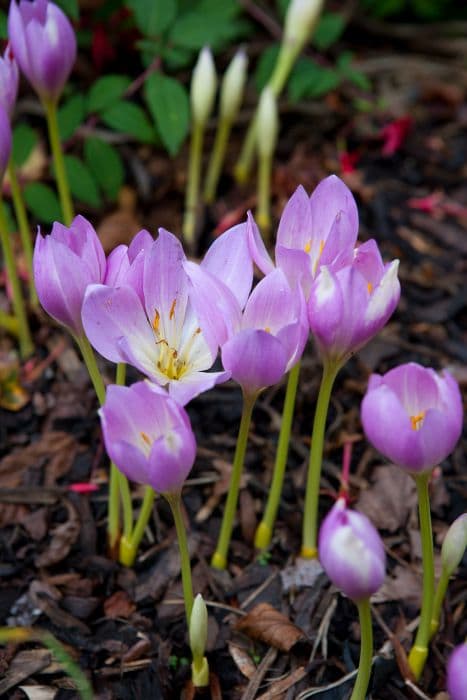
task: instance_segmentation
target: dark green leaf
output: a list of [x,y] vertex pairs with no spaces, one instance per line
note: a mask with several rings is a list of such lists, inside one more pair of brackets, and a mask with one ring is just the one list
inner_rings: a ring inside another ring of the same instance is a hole
[[314,45],[320,50],[325,50],[338,40],[342,33],[345,27],[345,21],[343,15],[336,13],[325,13],[320,19],[312,40]]
[[8,37],[7,20],[7,16],[5,12],[1,10],[0,11],[0,39],[7,39]]
[[87,100],[87,113],[95,112],[99,113],[118,102],[132,81],[127,76],[121,75],[107,75],[97,80],[90,89]]
[[37,134],[31,127],[24,123],[20,123],[13,129],[13,160],[15,165],[19,167],[23,165],[31,153],[37,142]]
[[72,136],[78,126],[80,126],[84,120],[85,114],[85,101],[83,95],[79,94],[76,94],[66,101],[63,106],[58,109],[58,121],[60,134],[62,141],[66,140]]
[[76,156],[66,155],[64,158],[65,162],[65,166],[69,182],[70,189],[73,196],[86,204],[96,207],[100,206],[101,200],[96,182],[88,167]]
[[55,0],[56,4],[60,6],[69,17],[74,20],[79,20],[79,7],[78,0]]
[[54,191],[48,186],[39,182],[34,182],[26,185],[23,192],[26,203],[33,215],[42,222],[46,223],[50,223],[61,220],[62,214],[58,198]]
[[290,4],[290,0],[276,0],[276,4],[279,15],[283,20],[285,16],[289,5]]
[[280,44],[273,44],[266,49],[261,56],[256,67],[255,78],[255,83],[258,91],[261,91],[268,81],[273,71],[280,48]]
[[340,82],[340,77],[338,72],[334,70],[320,66],[312,60],[307,58],[302,58],[298,62],[293,71],[289,80],[288,87],[288,93],[291,100],[296,101],[308,97],[319,97],[336,88]]
[[115,148],[98,138],[90,138],[85,141],[84,148],[84,153],[85,161],[97,182],[103,190],[110,200],[115,200],[124,181],[124,167],[119,153]]
[[139,105],[125,101],[121,101],[101,112],[101,118],[107,126],[133,137],[141,142],[150,143],[154,142],[155,138],[155,132],[145,112]]
[[171,29],[169,38],[171,42],[181,47],[198,50],[207,45],[214,49],[223,47],[227,43],[246,35],[250,28],[250,24],[239,18],[241,7],[240,3],[230,0],[224,0],[220,2],[216,0],[202,0],[192,9],[178,17]]
[[341,53],[337,60],[337,65],[340,75],[344,78],[352,82],[361,89],[367,91],[371,89],[371,83],[365,74],[364,74],[352,66],[353,54],[349,51]]
[[159,73],[151,74],[145,84],[145,97],[152,115],[156,123],[160,137],[171,155],[175,155],[179,149],[188,132],[190,115],[189,98],[183,86],[174,79]]
[[144,35],[149,36],[153,36],[161,34],[170,26],[176,16],[177,8],[176,0],[128,0],[127,4],[133,10],[137,26]]

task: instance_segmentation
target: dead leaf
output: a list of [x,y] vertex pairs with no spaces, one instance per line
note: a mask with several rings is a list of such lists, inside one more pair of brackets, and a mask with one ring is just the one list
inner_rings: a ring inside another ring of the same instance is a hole
[[261,641],[282,651],[287,652],[298,642],[306,639],[304,632],[293,624],[287,617],[267,603],[260,603],[236,623],[236,629],[244,633],[253,639]]
[[293,591],[297,591],[306,587],[314,587],[319,577],[323,581],[327,579],[321,566],[317,559],[309,559],[297,558],[294,564],[286,567],[281,570],[280,574],[284,594]]
[[81,524],[76,510],[72,503],[66,499],[62,500],[67,509],[68,513],[68,520],[54,528],[52,531],[52,538],[47,548],[35,558],[35,564],[40,567],[53,565],[63,560],[68,554],[71,548],[78,538]]
[[259,696],[258,695],[258,700],[277,700],[290,688],[301,680],[307,675],[306,667],[300,666],[288,674],[284,677],[272,682],[267,691]]
[[235,664],[239,670],[246,678],[251,679],[254,675],[256,671],[256,666],[247,650],[236,644],[230,642],[228,645],[229,652]]
[[382,603],[382,602],[403,600],[407,604],[417,605],[420,603],[421,589],[421,577],[407,566],[395,565],[392,576],[387,576],[382,586],[377,593],[371,597],[371,603]]
[[132,239],[142,228],[141,223],[135,212],[136,202],[136,193],[130,187],[123,187],[119,194],[118,209],[102,219],[100,224],[97,229],[98,235],[107,254],[120,244],[128,245]]
[[416,506],[417,501],[415,484],[413,480],[406,472],[392,465],[380,465],[373,470],[373,477],[370,487],[361,493],[356,505],[356,509],[365,514],[372,522],[376,528],[393,532],[406,526],[410,514]]
[[120,590],[116,592],[104,601],[104,612],[106,617],[112,619],[120,618],[127,619],[136,611],[136,605],[125,591]]

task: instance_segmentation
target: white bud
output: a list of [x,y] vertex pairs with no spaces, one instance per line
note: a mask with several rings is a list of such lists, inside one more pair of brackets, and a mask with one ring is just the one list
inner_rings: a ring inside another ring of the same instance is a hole
[[274,151],[277,139],[279,126],[278,119],[277,101],[271,88],[267,87],[263,89],[260,97],[257,116],[257,145],[259,155],[264,157],[271,156]]
[[220,116],[233,122],[238,112],[243,96],[247,75],[248,58],[244,50],[240,49],[234,56],[225,72],[222,82],[220,100]]
[[449,576],[453,574],[459,565],[464,555],[467,545],[467,513],[464,513],[455,520],[451,525],[444,539],[442,546],[441,555],[443,568],[448,572]]
[[285,19],[284,36],[284,42],[298,45],[300,50],[311,36],[319,18],[324,3],[323,0],[291,0],[287,12]]
[[191,104],[193,119],[196,123],[205,124],[211,113],[213,108],[217,86],[217,79],[215,67],[211,51],[208,47],[204,47],[199,54],[198,60],[193,71],[191,85]]
[[208,616],[206,604],[201,594],[197,594],[194,601],[190,618],[189,633],[190,646],[194,661],[202,659],[204,655],[207,641],[208,621]]

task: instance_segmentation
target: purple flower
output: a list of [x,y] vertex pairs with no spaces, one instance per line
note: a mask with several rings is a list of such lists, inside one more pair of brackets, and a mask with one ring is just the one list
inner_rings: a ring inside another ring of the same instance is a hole
[[[320,182],[310,197],[300,185],[285,206],[279,225],[275,251],[276,265],[283,270],[292,286],[299,282],[302,287],[307,300],[313,281],[318,273],[321,265],[331,266],[334,270],[351,263],[358,232],[358,214],[353,195],[344,183],[334,174]],[[256,227],[251,227],[250,244],[255,263],[266,274],[273,269],[273,264],[266,250]]]
[[15,0],[11,0],[8,19],[8,33],[14,56],[20,68],[42,100],[54,102],[58,100],[75,61],[77,48],[75,33],[67,17],[57,5],[47,0],[23,0],[17,5]]
[[136,367],[147,376],[161,386],[167,386],[171,395],[183,405],[195,396],[229,377],[227,372],[208,372],[216,358],[223,325],[213,300],[207,299],[204,311],[205,325],[196,312],[197,307],[189,277],[185,269],[186,259],[180,242],[170,233],[161,229],[158,237],[145,254],[141,298],[135,288],[126,284],[117,288],[110,288],[104,285],[91,285],[86,293],[82,314],[85,331],[91,343],[100,354],[114,362],[126,362]]
[[19,73],[17,64],[13,57],[12,51],[10,45],[7,45],[3,56],[0,60],[0,105],[3,106],[8,115],[11,117],[16,100],[18,91]]
[[442,461],[450,454],[460,436],[462,427],[462,402],[459,388],[453,377],[446,371],[440,376],[432,368],[425,368],[415,363],[409,363],[391,370],[384,375],[372,375],[361,408],[361,417],[365,433],[369,441],[383,454],[398,465],[412,472],[417,473],[429,470]]
[[466,700],[467,696],[467,644],[465,643],[456,647],[449,657],[447,668],[447,688],[451,700]]
[[44,237],[39,233],[36,239],[33,261],[35,283],[39,299],[44,309],[54,318],[68,328],[73,335],[80,337],[84,332],[81,317],[81,312],[84,296],[88,285],[103,282],[106,271],[106,263],[104,251],[95,230],[83,216],[77,216],[69,228],[57,222],[53,226],[51,234]]
[[326,361],[340,365],[344,364],[351,355],[367,343],[385,324],[395,309],[400,298],[400,285],[397,276],[398,260],[384,265],[377,245],[373,239],[355,249],[353,263],[336,270],[323,264],[312,287],[308,304],[309,322],[321,354]]
[[321,525],[319,536],[319,555],[320,561],[331,581],[347,596],[356,602],[368,598],[379,589],[385,579],[385,555],[383,543],[377,531],[367,517],[358,512],[349,510],[344,499],[340,498],[334,505]]
[[9,116],[2,105],[0,105],[0,182],[2,181],[10,159],[12,144],[12,136]]
[[193,465],[196,453],[196,443],[186,411],[162,389],[148,381],[142,381],[127,387],[113,385],[108,388],[106,400],[99,412],[101,418],[104,440],[108,455],[120,470],[131,480],[150,486],[160,493],[167,494],[179,492]]
[[142,301],[143,299],[143,273],[144,259],[155,240],[147,230],[143,229],[134,236],[129,246],[123,244],[118,246],[111,252],[107,258],[106,273],[105,272],[104,284],[111,287],[118,287],[123,285],[127,285],[133,287]]

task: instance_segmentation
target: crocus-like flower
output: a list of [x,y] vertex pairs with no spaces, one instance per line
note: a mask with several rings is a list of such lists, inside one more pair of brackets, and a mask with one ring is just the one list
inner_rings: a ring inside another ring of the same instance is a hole
[[69,329],[72,334],[79,338],[84,334],[81,316],[82,305],[87,286],[93,283],[103,283],[106,272],[106,261],[104,251],[96,232],[90,223],[83,216],[77,216],[69,228],[57,222],[54,223],[51,234],[47,236],[37,235],[33,259],[34,277],[39,300],[43,307],[50,315]]
[[449,658],[447,668],[447,689],[451,700],[465,700],[467,697],[467,675],[466,671],[467,665],[467,642],[455,648]]
[[190,94],[192,113],[194,121],[200,124],[205,124],[213,108],[217,86],[217,80],[216,71],[212,54],[209,47],[204,47],[199,54],[198,60],[193,71]]
[[355,249],[354,258],[351,264],[336,270],[323,264],[312,287],[308,304],[310,326],[322,356],[325,360],[338,366],[344,364],[351,355],[366,344],[385,324],[396,308],[400,295],[400,284],[397,276],[398,264],[397,259],[385,265],[382,261],[378,246],[373,239]]
[[8,165],[10,157],[12,145],[12,136],[9,116],[8,115],[4,107],[0,104],[0,182],[2,180]]
[[423,367],[415,363],[409,363],[391,370],[384,375],[371,375],[369,382],[368,389],[362,403],[361,418],[367,438],[379,451],[395,463],[413,473],[418,473],[429,470],[446,458],[451,452],[460,436],[462,425],[462,405],[459,387],[453,377],[446,370],[439,376],[433,369]]
[[385,573],[385,556],[384,547],[378,532],[366,516],[358,512],[347,509],[344,498],[339,498],[321,525],[319,536],[319,557],[322,565],[330,579],[343,593],[356,602],[368,598],[377,591],[384,581]]
[[144,259],[145,255],[152,246],[154,239],[148,231],[144,229],[134,236],[129,246],[123,244],[118,246],[111,252],[107,258],[106,271],[104,279],[104,284],[111,287],[118,287],[124,285],[128,285],[134,288],[141,300],[143,300],[143,273]]
[[77,48],[75,33],[67,17],[59,7],[48,0],[23,0],[17,5],[16,0],[11,0],[8,18],[8,33],[14,56],[20,68],[42,100],[54,102],[58,100],[75,61]]
[[18,90],[19,72],[17,64],[13,57],[11,46],[7,45],[3,56],[0,60],[0,105],[2,105],[9,116],[11,116],[16,100]]
[[104,440],[108,455],[122,472],[131,480],[150,486],[160,493],[165,494],[178,493],[193,465],[196,453],[196,443],[187,414],[177,402],[170,398],[165,390],[147,381],[142,381],[127,387],[113,385],[108,388],[106,401],[100,411]]

